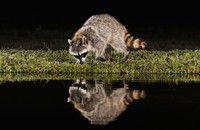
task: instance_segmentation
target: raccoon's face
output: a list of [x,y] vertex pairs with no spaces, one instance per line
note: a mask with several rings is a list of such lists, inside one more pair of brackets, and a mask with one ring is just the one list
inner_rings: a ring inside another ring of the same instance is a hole
[[90,92],[88,91],[87,90],[87,89],[80,87],[75,87],[71,86],[70,88],[69,86],[69,95],[70,95],[68,99],[68,102],[71,102],[77,105],[78,103],[79,108],[83,108],[87,103],[88,102],[91,100],[92,96]]
[[77,63],[83,64],[86,59],[88,52],[88,45],[87,40],[83,37],[84,38],[79,38],[75,40],[72,40],[68,39],[68,42],[70,46],[69,49],[69,53],[77,59]]
[[[69,92],[68,102],[72,102],[70,103],[74,104],[74,107],[79,110],[85,110],[85,109],[89,111],[88,106],[87,108],[87,104],[92,100],[92,94],[89,88],[91,87],[90,85],[86,84],[86,81],[84,80],[76,80],[76,82],[72,84],[69,88],[68,92]],[[90,109],[91,111],[91,108]]]

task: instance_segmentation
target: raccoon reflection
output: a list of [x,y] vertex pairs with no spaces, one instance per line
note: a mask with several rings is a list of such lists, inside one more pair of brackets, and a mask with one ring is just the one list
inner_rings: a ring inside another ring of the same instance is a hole
[[113,89],[113,86],[111,81],[109,80],[105,80],[101,81],[97,80],[93,82],[89,82],[89,83],[82,80],[77,80],[69,89],[69,95],[68,102],[71,102],[77,110],[79,110],[83,116],[87,118],[90,122],[92,124],[107,124],[111,121],[114,121],[122,112],[126,110],[128,104],[136,100],[145,98],[146,94],[144,90],[129,90],[128,88],[128,84],[124,84],[124,86],[120,88]]

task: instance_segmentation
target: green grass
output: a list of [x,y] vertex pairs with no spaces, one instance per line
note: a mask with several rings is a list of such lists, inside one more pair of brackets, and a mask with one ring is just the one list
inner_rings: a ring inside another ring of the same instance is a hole
[[73,73],[67,74],[52,74],[34,73],[30,74],[26,73],[0,73],[0,84],[1,84],[7,81],[11,82],[32,81],[40,81],[44,80],[48,82],[50,80],[72,80],[81,79],[92,80],[96,79],[101,80],[108,80],[106,79],[113,80],[130,80],[135,81],[148,83],[155,82],[159,82],[178,83],[176,84],[184,82],[185,83],[196,82],[200,82],[200,75],[194,74],[190,75],[186,74],[101,74],[97,73],[93,74],[83,74],[85,73],[79,74],[71,74]]
[[186,82],[191,81],[200,81],[200,43],[199,45],[200,35],[199,30],[195,28],[176,28],[131,28],[133,32],[129,31],[136,36],[141,37],[147,41],[148,45],[145,50],[139,50],[131,52],[129,58],[125,64],[120,64],[122,58],[122,54],[115,53],[113,54],[114,62],[108,62],[94,63],[94,54],[90,54],[85,64],[81,65],[79,64],[75,64],[75,60],[68,52],[68,47],[67,38],[70,38],[77,29],[58,30],[54,30],[38,28],[30,30],[28,29],[0,29],[0,84],[2,81],[47,80],[61,80],[81,78],[89,79],[93,78],[100,79],[107,79],[120,80],[124,79],[152,81],[157,80],[165,80],[182,81]]
[[140,50],[131,52],[129,58],[125,64],[120,64],[122,55],[118,53],[113,53],[113,62],[105,62],[95,63],[93,59],[94,59],[94,55],[91,53],[86,61],[83,65],[75,64],[75,59],[65,50],[56,50],[58,51],[50,50],[30,50],[4,49],[0,49],[0,73],[32,73],[55,74],[59,74],[63,73],[66,74],[79,73],[83,73],[114,74],[145,74],[149,73],[160,74],[172,74],[176,73],[183,74],[200,74],[200,50],[182,50],[162,51]]

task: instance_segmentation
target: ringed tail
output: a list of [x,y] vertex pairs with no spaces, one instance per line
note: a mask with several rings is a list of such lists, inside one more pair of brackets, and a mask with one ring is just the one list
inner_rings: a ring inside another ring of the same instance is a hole
[[145,90],[132,90],[128,92],[124,99],[124,104],[128,105],[132,102],[136,100],[143,99],[146,97],[146,93]]
[[147,44],[145,41],[139,38],[136,38],[134,37],[129,33],[128,32],[126,33],[125,34],[124,40],[128,47],[131,48],[136,49],[141,48],[143,48],[141,49],[146,48]]

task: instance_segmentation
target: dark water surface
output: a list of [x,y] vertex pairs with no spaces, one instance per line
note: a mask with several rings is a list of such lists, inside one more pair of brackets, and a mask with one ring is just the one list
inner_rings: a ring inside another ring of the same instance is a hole
[[13,125],[22,127],[26,125],[28,129],[33,127],[56,128],[61,127],[65,129],[72,127],[73,129],[94,127],[97,128],[104,126],[104,127],[117,128],[146,129],[185,129],[198,128],[199,117],[200,113],[200,82],[179,83],[159,81],[152,82],[138,81],[129,81],[97,80],[51,80],[47,81],[43,80],[41,81],[5,82],[0,85],[0,118],[3,119],[3,124],[8,123],[7,127],[13,126]]

